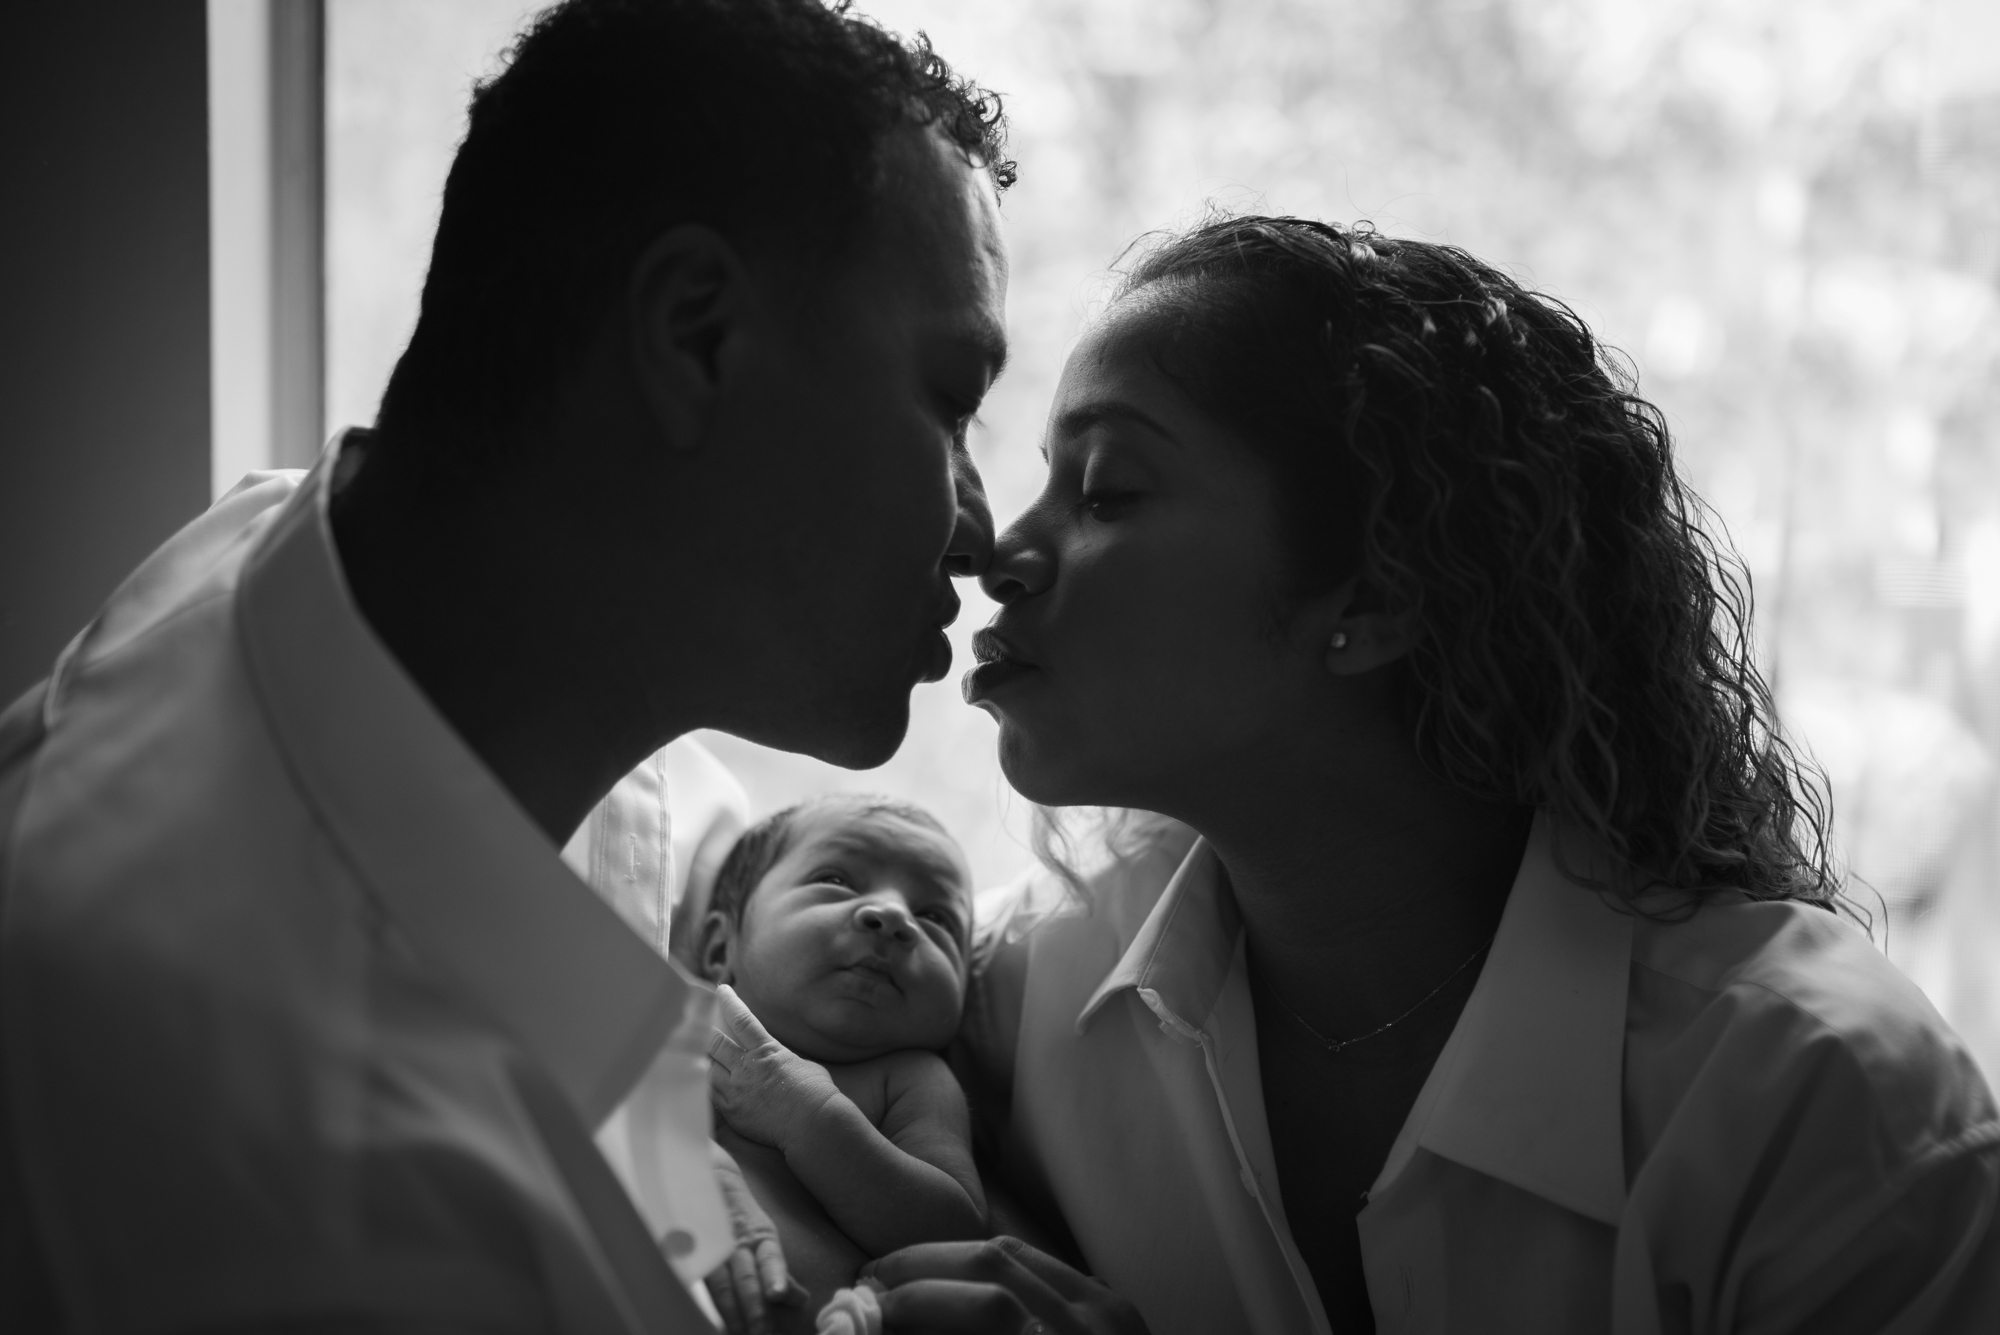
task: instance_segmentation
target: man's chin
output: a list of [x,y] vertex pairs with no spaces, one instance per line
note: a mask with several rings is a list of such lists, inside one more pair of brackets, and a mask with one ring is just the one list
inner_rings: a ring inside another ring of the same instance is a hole
[[818,736],[811,747],[800,749],[824,762],[850,770],[872,769],[888,762],[899,750],[908,732],[909,706],[906,693],[892,707],[867,710],[856,708],[837,721],[837,726]]
[[821,699],[813,704],[810,714],[795,710],[788,718],[739,717],[735,722],[712,725],[760,746],[804,756],[850,770],[873,769],[885,763],[895,755],[907,734],[909,721],[908,689],[891,699],[862,702]]

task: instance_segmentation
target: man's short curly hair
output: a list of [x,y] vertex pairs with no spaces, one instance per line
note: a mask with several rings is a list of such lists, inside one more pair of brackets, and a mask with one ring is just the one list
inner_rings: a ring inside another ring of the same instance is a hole
[[883,179],[882,144],[901,126],[935,126],[1004,188],[1014,180],[999,98],[956,75],[922,35],[907,44],[833,0],[567,0],[541,12],[510,47],[502,71],[473,90],[467,130],[448,177],[418,324],[385,392],[378,422],[391,449],[396,436],[427,437],[426,450],[459,441],[485,451],[509,439],[568,370],[622,290],[636,256],[661,232],[682,222],[702,221],[747,246],[774,239],[805,263],[825,264],[845,253],[868,219]]
[[1420,635],[1406,662],[1407,721],[1420,752],[1440,776],[1483,798],[1542,809],[1599,838],[1650,886],[1830,903],[1841,898],[1828,847],[1824,779],[1787,746],[1753,653],[1749,580],[1678,471],[1666,422],[1570,309],[1458,249],[1296,218],[1222,217],[1144,249],[1128,271],[1124,299],[1147,302],[1157,365],[1199,405],[1235,431],[1274,474],[1291,552],[1292,596],[1313,595],[1360,575],[1387,604],[1414,613]]
[[863,794],[835,793],[809,799],[774,813],[741,834],[718,870],[708,910],[725,914],[731,923],[740,925],[749,900],[768,873],[789,851],[801,818],[824,811],[840,811],[857,820],[887,814],[934,831],[948,839],[953,837],[936,817],[916,805],[893,798]]

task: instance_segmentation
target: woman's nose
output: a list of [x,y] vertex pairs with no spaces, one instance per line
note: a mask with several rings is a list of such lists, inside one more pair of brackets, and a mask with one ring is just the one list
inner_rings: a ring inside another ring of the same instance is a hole
[[901,944],[912,944],[917,938],[917,931],[913,918],[898,905],[871,902],[860,905],[856,912],[856,923],[861,931]]
[[982,589],[997,603],[1007,605],[1044,592],[1053,582],[1056,568],[1053,558],[1041,545],[1033,541],[1024,516],[996,539],[993,559],[981,578]]

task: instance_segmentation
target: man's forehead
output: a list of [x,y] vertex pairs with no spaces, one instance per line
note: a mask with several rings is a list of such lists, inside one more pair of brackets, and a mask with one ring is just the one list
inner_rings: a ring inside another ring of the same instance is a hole
[[936,130],[915,128],[892,135],[882,146],[883,171],[875,207],[873,258],[884,276],[893,273],[954,328],[940,331],[971,340],[1004,357],[1005,341],[1002,323],[1008,266],[995,189],[989,173]]

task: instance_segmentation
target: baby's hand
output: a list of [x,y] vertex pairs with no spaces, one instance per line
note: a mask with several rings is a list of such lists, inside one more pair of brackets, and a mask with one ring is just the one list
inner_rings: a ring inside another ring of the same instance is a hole
[[719,1114],[738,1134],[783,1151],[801,1127],[831,1100],[842,1097],[825,1068],[796,1055],[769,1035],[732,988],[719,985],[719,1024],[710,1044],[712,1101]]

